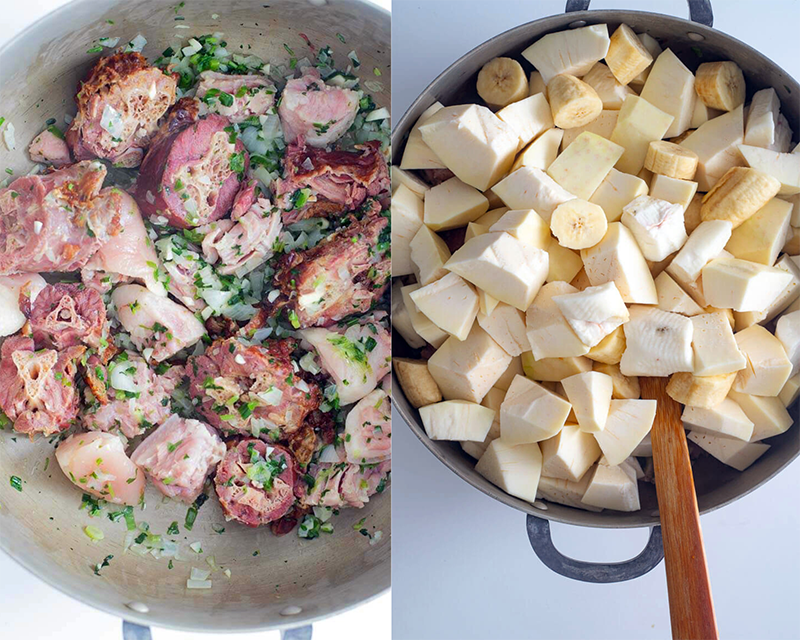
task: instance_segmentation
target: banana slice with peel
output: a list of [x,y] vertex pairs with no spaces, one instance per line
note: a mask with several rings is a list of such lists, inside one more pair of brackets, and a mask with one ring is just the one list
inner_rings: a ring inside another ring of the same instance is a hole
[[608,225],[603,209],[598,205],[576,198],[560,205],[554,210],[550,222],[551,230],[557,239],[560,245],[570,249],[587,249],[599,243],[605,235]]
[[492,108],[501,108],[527,97],[529,88],[527,77],[521,65],[515,60],[505,57],[499,57],[491,60],[483,66],[478,75],[477,82],[477,91],[480,97]]
[[603,102],[595,90],[588,84],[574,76],[567,74],[561,74],[552,78],[547,86],[547,95],[555,125],[560,128],[567,129],[586,125],[599,116],[603,109]]
[[700,214],[703,221],[716,220],[729,220],[735,229],[759,210],[778,194],[781,188],[781,182],[774,177],[752,168],[740,167],[731,167],[704,197],[702,202]]
[[697,169],[699,159],[696,153],[675,143],[662,140],[650,142],[645,160],[644,167],[654,173],[682,180],[692,180]]
[[653,63],[653,57],[630,27],[625,24],[621,24],[611,37],[609,48],[605,58],[606,63],[618,81],[623,85],[627,85]]
[[667,394],[676,401],[689,407],[695,407],[711,409],[719,405],[727,396],[736,377],[736,372],[709,376],[695,376],[690,372],[679,372],[672,375],[666,387]]
[[731,111],[744,103],[746,94],[745,80],[741,69],[735,62],[729,61],[703,63],[699,66],[695,75],[695,87],[697,94],[706,106],[725,111]]

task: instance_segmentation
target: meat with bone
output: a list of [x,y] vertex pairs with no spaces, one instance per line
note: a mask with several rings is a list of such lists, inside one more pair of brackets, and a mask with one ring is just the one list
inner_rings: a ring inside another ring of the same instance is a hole
[[228,117],[231,122],[238,123],[251,117],[265,114],[275,103],[276,88],[264,75],[229,75],[208,70],[201,72],[196,95],[206,110]]
[[183,366],[173,366],[164,374],[157,374],[137,353],[128,351],[120,354],[105,367],[90,358],[87,368],[91,367],[103,385],[101,390],[105,392],[105,403],[94,387],[93,393],[98,401],[90,405],[82,416],[83,425],[90,430],[111,431],[118,430],[128,438],[132,438],[165,421],[171,415],[170,398],[176,386],[180,383],[183,373]]
[[219,262],[216,269],[224,275],[235,274],[240,277],[256,268],[272,256],[274,244],[282,229],[280,211],[272,206],[269,200],[263,198],[252,204],[248,211],[239,217],[235,222],[224,220],[219,222],[217,229],[206,235],[203,242],[203,251],[207,261],[213,264]]
[[34,175],[18,178],[8,187],[0,190],[0,275],[28,272],[71,271],[82,267],[104,242],[120,230],[118,213],[94,206],[107,171],[101,163],[86,161],[45,175]]
[[173,414],[159,427],[146,437],[136,449],[131,457],[132,462],[142,469],[162,494],[189,503],[193,503],[202,491],[206,479],[215,469],[226,453],[226,448],[216,431],[205,423],[191,419],[185,419]]
[[41,291],[48,283],[38,274],[29,274],[31,273],[8,276],[0,276],[0,337],[11,335],[15,333],[23,327],[27,319],[22,309],[28,309]]
[[291,509],[295,502],[295,486],[298,480],[296,464],[290,452],[282,446],[269,444],[257,439],[243,439],[230,448],[217,469],[215,480],[216,492],[227,520],[236,520],[247,526],[255,527],[280,519]]
[[391,334],[382,324],[373,318],[366,317],[359,323],[348,327],[314,328],[299,331],[304,346],[314,350],[319,358],[321,367],[335,381],[340,403],[344,405],[356,402],[371,392],[377,385],[378,381],[391,371]]
[[315,480],[314,484],[301,499],[302,504],[309,506],[319,506],[332,508],[351,507],[360,508],[364,506],[372,495],[383,492],[386,486],[392,463],[388,460],[376,465],[359,465],[342,461],[335,463],[322,463],[311,466],[309,473]]
[[295,339],[267,340],[263,346],[247,346],[234,338],[216,341],[202,355],[190,358],[187,367],[190,383],[189,394],[199,401],[197,408],[210,424],[224,433],[260,436],[279,428],[282,437],[297,432],[308,414],[319,406],[322,397],[316,383],[302,379],[291,355],[297,345]]
[[29,146],[28,150],[32,162],[51,164],[57,168],[71,164],[72,160],[70,150],[64,139],[59,137],[49,130],[45,130],[35,137]]
[[[152,242],[149,238],[137,203],[129,194],[112,186],[101,191],[95,205],[119,216],[120,226],[119,232],[106,240],[86,265],[87,272],[97,271],[116,274],[141,281],[154,293],[165,296],[167,292],[158,277],[159,260]],[[86,277],[91,279],[91,273],[87,273]]]
[[188,228],[200,226],[223,217],[230,211],[248,163],[248,156],[240,139],[231,140],[226,128],[230,126],[228,118],[215,114],[211,114],[161,137],[152,144],[142,164],[134,195],[143,213],[149,216],[164,216],[173,227]]
[[99,292],[71,283],[57,283],[45,287],[38,296],[31,308],[29,319],[35,344],[39,347],[43,346],[61,351],[65,348],[84,344],[99,351],[102,340],[108,336],[109,332],[105,306]]
[[80,87],[75,99],[78,106],[78,112],[65,136],[77,161],[96,157],[108,159],[116,164],[126,166],[137,166],[145,149],[156,130],[158,121],[175,101],[176,91],[176,80],[174,76],[165,74],[156,67],[151,67],[140,53],[128,52],[101,58],[92,68]]
[[119,436],[103,432],[74,433],[59,444],[56,450],[56,458],[61,469],[72,482],[82,490],[94,496],[115,504],[136,505],[140,503],[143,497],[145,488],[145,477],[141,470],[126,456],[124,445]]
[[157,362],[167,359],[182,349],[194,345],[205,333],[205,328],[192,312],[167,297],[157,296],[142,286],[130,284],[117,287],[112,294],[112,299],[117,309],[120,322],[129,333],[134,344],[141,350],[152,349],[151,359]]
[[328,85],[322,80],[318,70],[314,67],[306,69],[302,77],[288,81],[283,92],[278,110],[286,142],[291,143],[301,136],[313,147],[325,147],[335,142],[347,131],[355,119],[359,108],[359,95],[353,90]]
[[382,389],[375,389],[359,401],[352,409],[347,416],[345,424],[345,448],[348,462],[362,465],[382,462],[391,458],[391,409],[389,397]]
[[0,351],[0,408],[12,422],[15,431],[29,434],[32,438],[35,433],[50,435],[67,429],[79,412],[79,398],[75,381],[78,360],[85,351],[85,347],[79,346],[69,347],[60,352],[48,349],[35,350],[33,339],[20,336],[13,336],[6,339]]
[[[390,181],[386,160],[380,150],[380,143],[373,141],[356,146],[357,151],[333,150],[329,151],[308,146],[302,137],[287,147],[284,163],[284,178],[275,179],[272,187],[278,204],[285,210],[284,221],[288,224],[308,217],[329,217],[337,213],[356,209],[370,196],[389,195]],[[298,208],[295,193],[302,188],[310,188],[311,194],[306,202]]]
[[348,316],[367,312],[383,294],[389,282],[391,267],[389,229],[389,219],[381,215],[367,215],[323,239],[318,245],[308,250],[289,253],[280,260],[273,281],[273,286],[281,291],[275,300],[265,303],[266,314],[271,315],[286,306],[289,314],[297,314],[293,324],[298,328],[330,325]]

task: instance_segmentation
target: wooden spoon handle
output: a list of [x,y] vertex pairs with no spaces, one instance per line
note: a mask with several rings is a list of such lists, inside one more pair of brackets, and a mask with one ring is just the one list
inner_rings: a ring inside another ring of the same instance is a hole
[[674,640],[717,640],[718,636],[692,471],[685,435],[681,420],[681,406],[666,394],[667,378],[640,378],[642,398],[656,399],[659,404],[651,435],[656,486],[663,540],[672,632]]

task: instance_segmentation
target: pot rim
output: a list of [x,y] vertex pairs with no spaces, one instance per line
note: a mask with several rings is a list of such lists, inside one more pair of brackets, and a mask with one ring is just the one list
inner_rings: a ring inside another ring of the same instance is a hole
[[[430,105],[430,94],[442,80],[458,70],[469,59],[477,56],[482,49],[488,48],[511,35],[530,30],[543,22],[557,18],[564,19],[563,24],[556,25],[546,33],[569,28],[574,22],[583,21],[578,27],[605,22],[621,22],[622,16],[665,19],[701,35],[712,33],[730,40],[737,48],[741,48],[760,58],[759,62],[783,69],[760,52],[727,33],[685,18],[652,12],[614,9],[602,9],[571,12],[547,16],[513,27],[494,36],[465,53],[434,78],[406,110],[394,129],[391,137],[393,163],[399,156],[406,134],[421,111]],[[393,371],[393,387],[403,393],[404,404],[392,403],[394,407],[416,436],[431,453],[451,471],[482,493],[514,509],[529,515],[555,522],[590,528],[622,529],[660,526],[660,517],[651,513],[644,522],[604,524],[601,513],[596,514],[600,521],[595,523],[575,522],[569,516],[555,515],[547,509],[540,509],[528,502],[510,495],[475,472],[465,474],[452,462],[453,453],[430,440],[417,419],[412,414],[411,408]],[[704,515],[726,506],[756,490],[768,482],[800,456],[800,446],[786,461],[759,482],[741,492],[714,505],[703,508],[699,515]],[[795,96],[800,92],[800,86],[794,79]],[[542,37],[545,32],[535,37]]]

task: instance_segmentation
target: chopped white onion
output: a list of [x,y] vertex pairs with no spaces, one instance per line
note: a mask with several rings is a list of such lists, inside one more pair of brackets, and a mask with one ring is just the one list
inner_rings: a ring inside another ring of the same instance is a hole
[[34,221],[33,230],[34,228],[34,233],[38,235],[41,231],[43,227],[43,223],[42,222],[37,220],[38,221]]
[[209,580],[198,581],[189,579],[187,582],[187,589],[212,589],[212,582]]
[[272,406],[277,406],[282,401],[283,393],[281,390],[273,386],[271,386],[268,390],[264,391],[258,393],[259,398],[263,400],[265,404]]
[[146,44],[147,44],[147,40],[140,34],[139,34],[129,42],[124,52],[141,52]]
[[199,569],[195,567],[191,567],[190,579],[200,581],[207,580],[211,573],[211,571],[203,569]]
[[319,462],[324,463],[336,463],[340,462],[339,455],[334,445],[328,445],[323,448],[320,454]]
[[366,115],[365,120],[367,122],[388,119],[390,118],[390,114],[387,108],[380,108],[370,112],[370,113]]
[[112,106],[107,104],[104,109],[101,118],[100,126],[114,138],[121,138],[124,131],[124,127],[121,116]]
[[135,382],[134,377],[135,374],[129,374],[125,371],[133,366],[129,361],[114,361],[110,367],[109,378],[111,387],[117,390],[133,393],[139,393],[141,390]]
[[13,124],[9,121],[7,121],[3,133],[4,141],[9,151],[13,151],[16,147],[15,134],[15,128]]
[[268,293],[267,298],[268,302],[272,303],[273,302],[278,298],[280,294],[280,290],[278,289],[273,289]]

